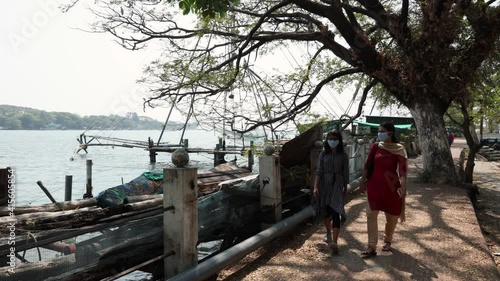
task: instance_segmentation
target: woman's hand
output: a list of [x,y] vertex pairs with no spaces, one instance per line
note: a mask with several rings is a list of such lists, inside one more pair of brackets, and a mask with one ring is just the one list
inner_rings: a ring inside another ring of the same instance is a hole
[[365,181],[361,181],[360,184],[360,189],[361,193],[366,193],[366,188],[367,182]]
[[318,197],[319,195],[319,190],[317,186],[315,186],[313,190],[313,195],[314,197]]
[[406,189],[405,187],[399,187],[401,188],[397,189],[397,191],[399,195],[400,198],[406,197],[407,194]]

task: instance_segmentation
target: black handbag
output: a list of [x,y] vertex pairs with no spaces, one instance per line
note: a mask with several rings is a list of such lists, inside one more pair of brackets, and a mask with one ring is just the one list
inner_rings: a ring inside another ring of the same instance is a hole
[[367,178],[369,179],[371,176],[373,172],[374,166],[374,158],[378,147],[378,143],[376,143],[373,154],[372,155],[369,160],[367,167]]

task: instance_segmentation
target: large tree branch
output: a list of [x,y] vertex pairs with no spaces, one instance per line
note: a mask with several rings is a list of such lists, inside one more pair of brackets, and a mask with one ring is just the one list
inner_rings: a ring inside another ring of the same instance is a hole
[[335,25],[343,37],[352,49],[354,52],[355,56],[359,58],[369,72],[373,72],[380,68],[381,64],[380,63],[378,54],[374,48],[370,43],[367,36],[356,30],[343,13],[341,5],[339,0],[333,0],[331,6],[327,6],[307,0],[291,0],[294,4],[303,9],[326,18]]
[[253,36],[265,21],[267,17],[273,13],[274,12],[290,4],[290,0],[285,0],[272,7],[265,13],[259,19],[255,25],[248,34],[246,40],[239,49],[237,58],[236,63],[236,72],[233,77],[229,84],[235,83],[234,82],[239,72],[241,59],[245,48],[246,48],[251,41],[251,39]]
[[270,119],[266,120],[253,120],[245,116],[241,115],[235,115],[236,118],[240,118],[248,123],[253,123],[253,124],[241,130],[234,127],[234,123],[231,124],[231,130],[240,133],[246,133],[251,131],[261,126],[263,126],[286,120],[291,120],[308,108],[324,86],[329,83],[338,78],[343,76],[362,72],[362,69],[358,68],[349,69],[340,71],[329,76],[316,85],[315,89],[311,93],[307,99],[303,101],[299,104],[290,109],[285,113]]
[[304,85],[306,81],[309,81],[310,73],[314,62],[321,52],[327,48],[323,47],[319,49],[316,52],[309,61],[309,62],[306,75],[300,85],[297,91],[297,93],[301,93]]
[[[350,21],[353,26],[360,32],[364,31],[363,30],[363,29],[359,23],[353,11],[345,7],[346,4],[344,3],[342,3],[343,6]],[[352,7],[353,6],[347,5],[348,6]]]
[[[406,53],[411,43],[411,32],[407,25],[409,2],[408,0],[403,0],[401,14],[400,16],[394,15],[390,15],[381,4],[379,1],[359,1],[366,9],[345,3],[341,4],[348,14],[353,13],[358,13],[369,17],[375,20],[377,27],[383,29],[389,33],[403,49]],[[374,31],[370,31],[365,33],[368,34],[372,33]]]
[[471,123],[473,119],[470,117],[468,109],[468,101],[467,101],[463,99],[459,101],[460,103],[461,112],[462,112],[464,119],[463,127],[464,131],[464,136],[466,139],[468,145],[473,144],[473,148],[472,146],[471,149],[479,149],[480,147],[480,142],[479,144],[475,142],[471,132],[470,129]]
[[369,92],[378,82],[376,79],[374,79],[364,88],[362,96],[358,105],[358,109],[357,113],[353,116],[349,118],[349,119],[346,123],[342,128],[342,130],[346,129],[354,120],[360,116],[361,116],[363,107],[366,100]]
[[409,47],[411,44],[411,36],[412,38],[411,32],[408,26],[408,20],[409,0],[403,0],[402,2],[402,6],[399,25],[399,34],[401,34],[398,41],[401,46],[403,46],[404,50],[408,51]]
[[451,66],[452,71],[450,76],[454,77],[456,81],[462,84],[462,88],[474,77],[473,73],[477,71],[483,62],[499,47],[498,42],[500,34],[500,6],[493,9],[488,13],[483,11],[481,7],[472,5],[467,7],[467,11],[465,13],[475,32],[474,31],[473,41],[467,49],[461,53],[457,60]]
[[370,17],[377,21],[377,22],[381,27],[386,28],[388,27],[389,21],[388,23],[389,19],[388,13],[383,6],[378,0],[358,0],[358,2],[370,12]]

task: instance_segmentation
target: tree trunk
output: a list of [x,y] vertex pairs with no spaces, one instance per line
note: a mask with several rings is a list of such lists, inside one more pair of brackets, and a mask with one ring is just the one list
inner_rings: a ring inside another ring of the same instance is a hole
[[424,172],[428,174],[431,181],[439,183],[449,183],[456,184],[458,180],[454,166],[443,117],[446,108],[442,108],[441,102],[421,98],[409,108],[415,120],[424,164],[423,165]]
[[479,149],[478,146],[473,146],[470,150],[468,156],[464,173],[464,183],[473,183],[473,175],[475,163],[475,158],[476,154]]
[[468,113],[466,104],[462,104],[461,107],[462,113],[464,116],[463,131],[464,129],[464,136],[466,139],[467,144],[469,148],[469,152],[464,173],[464,182],[472,184],[473,182],[473,175],[475,163],[475,158],[476,154],[482,146],[481,142],[477,138],[474,126],[470,124],[472,119],[471,119]]

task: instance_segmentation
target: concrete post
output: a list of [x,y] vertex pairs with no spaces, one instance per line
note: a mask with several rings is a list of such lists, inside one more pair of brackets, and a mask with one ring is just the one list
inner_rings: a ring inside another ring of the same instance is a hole
[[267,224],[273,224],[281,220],[282,211],[281,200],[281,185],[280,164],[280,160],[278,156],[271,156],[268,155],[259,157],[259,171],[260,195],[260,204],[264,214],[263,222]]
[[164,212],[164,251],[167,252],[173,250],[175,254],[165,258],[164,263],[165,280],[174,276],[182,272],[191,267],[196,266],[198,262],[197,258],[198,224],[197,193],[197,168],[171,168],[163,170],[164,175],[163,184],[164,196],[163,207],[174,206],[175,210]]

